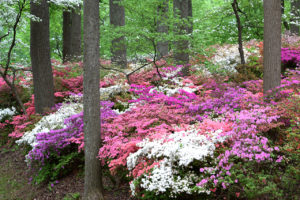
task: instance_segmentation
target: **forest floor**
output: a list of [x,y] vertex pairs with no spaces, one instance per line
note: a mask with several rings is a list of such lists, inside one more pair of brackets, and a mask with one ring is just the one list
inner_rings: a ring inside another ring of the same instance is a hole
[[[35,186],[29,182],[30,178],[33,175],[31,171],[28,170],[27,164],[24,160],[24,155],[22,149],[15,145],[6,145],[1,147],[0,148],[0,199],[3,200],[70,200],[81,199],[83,194],[84,186],[84,178],[83,173],[79,171],[75,171],[71,174],[62,179],[52,187],[47,184]],[[103,180],[105,192],[105,199],[110,200],[126,200],[131,199],[130,196],[129,189],[127,185],[122,185],[118,188],[114,188],[111,182],[107,177],[104,177]]]

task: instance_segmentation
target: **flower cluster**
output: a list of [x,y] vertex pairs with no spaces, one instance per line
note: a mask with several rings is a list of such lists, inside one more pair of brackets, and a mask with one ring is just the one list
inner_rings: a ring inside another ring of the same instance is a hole
[[[241,63],[240,55],[238,49],[238,45],[227,45],[217,49],[217,50],[214,54],[213,58],[211,60],[212,63],[216,65],[220,66],[220,68],[230,72],[236,72],[235,67],[237,65]],[[246,63],[250,55],[256,54],[258,53],[258,49],[253,50],[255,51],[250,51],[246,48],[244,48],[245,59]]]
[[16,111],[17,110],[13,107],[11,108],[0,109],[0,121],[3,121],[1,120],[8,116],[10,117],[14,115],[15,115]]
[[37,145],[38,143],[36,139],[36,135],[39,133],[48,133],[52,130],[56,130],[58,129],[65,128],[64,120],[69,117],[82,111],[83,107],[82,103],[74,102],[72,102],[72,97],[71,99],[62,104],[59,109],[55,112],[43,117],[39,122],[35,124],[35,128],[30,131],[24,133],[24,135],[17,141],[18,145],[23,143],[31,145],[33,147]]
[[[128,169],[137,174],[131,185],[132,194],[135,194],[137,183],[139,183],[139,186],[147,191],[151,191],[157,194],[161,193],[170,192],[171,197],[175,197],[179,194],[184,193],[191,194],[192,190],[199,179],[198,175],[192,171],[182,174],[179,172],[184,169],[187,170],[193,162],[205,162],[205,160],[214,156],[215,146],[216,143],[225,141],[225,137],[220,136],[222,131],[221,129],[214,132],[203,134],[197,129],[190,127],[184,131],[177,131],[160,139],[155,139],[151,141],[148,138],[137,144],[140,149],[134,153],[130,154],[127,159],[127,165]],[[157,164],[153,166],[151,164],[152,170],[148,172],[144,170],[150,159]],[[211,192],[203,187],[197,191],[200,192],[210,193]],[[141,163],[145,163],[142,168],[138,165]],[[137,172],[135,171],[142,171],[145,173]]]

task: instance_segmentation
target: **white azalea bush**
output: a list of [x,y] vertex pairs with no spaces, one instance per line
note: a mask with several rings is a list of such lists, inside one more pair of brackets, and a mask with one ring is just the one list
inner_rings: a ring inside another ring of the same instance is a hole
[[[219,66],[220,69],[223,70],[230,72],[236,72],[236,71],[235,67],[239,64],[241,64],[240,54],[239,53],[238,46],[237,44],[235,45],[225,45],[221,47],[218,47],[216,52],[214,54],[211,61],[214,65]],[[258,54],[259,53],[258,48],[255,49],[250,51],[250,49],[244,48],[242,49],[244,50],[245,62],[247,63],[250,56],[254,54]]]
[[11,108],[0,109],[0,121],[1,121],[6,118],[9,117],[10,117],[16,114],[16,109],[13,107]]
[[210,133],[200,134],[200,131],[193,127],[192,127],[187,130],[177,131],[170,135],[157,139],[151,140],[148,138],[137,144],[140,149],[136,152],[131,154],[127,159],[127,167],[132,173],[134,179],[130,184],[132,195],[145,197],[147,199],[152,196],[161,199],[169,197],[173,198],[177,198],[184,195],[201,194],[203,195],[210,194],[210,191],[206,189],[205,184],[197,185],[204,177],[204,173],[200,172],[199,168],[204,166],[202,164],[209,162],[214,163],[215,144],[223,142],[225,140],[225,136],[220,136],[223,130],[218,130]]
[[25,132],[23,136],[18,140],[15,142],[18,144],[27,144],[34,148],[37,145],[36,136],[39,133],[46,133],[52,131],[50,130],[55,130],[65,128],[66,126],[64,123],[65,119],[75,114],[76,114],[80,113],[83,109],[83,104],[79,101],[83,98],[77,95],[73,96],[70,96],[70,98],[66,100],[62,104],[60,108],[55,112],[51,114],[44,116],[40,121],[36,123],[34,128],[30,131]]

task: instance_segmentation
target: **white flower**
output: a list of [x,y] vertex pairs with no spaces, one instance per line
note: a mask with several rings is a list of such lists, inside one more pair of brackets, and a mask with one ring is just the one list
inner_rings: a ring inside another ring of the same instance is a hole
[[[71,102],[65,102],[56,112],[49,115],[43,117],[40,121],[35,124],[35,128],[30,131],[24,133],[24,134],[20,139],[15,142],[18,144],[27,143],[33,147],[37,145],[36,136],[37,133],[46,133],[51,131],[52,130],[64,128],[66,127],[64,123],[65,119],[69,117],[82,111],[83,107],[83,103]],[[78,97],[74,97],[75,99]]]
[[[159,165],[154,167],[150,175],[144,174],[141,179],[140,187],[141,187],[148,191],[152,191],[157,194],[166,192],[168,190],[174,198],[179,193],[192,194],[192,189],[196,184],[195,180],[198,180],[202,177],[198,177],[193,172],[189,172],[183,175],[179,175],[178,169],[188,169],[194,160],[203,161],[208,157],[212,157],[215,150],[215,143],[224,141],[226,137],[220,136],[222,129],[211,133],[207,133],[207,135],[200,135],[198,130],[191,126],[190,130],[177,132],[163,138],[150,141],[149,139],[145,139],[136,146],[142,147],[136,152],[131,154],[127,159],[127,166],[129,170],[133,170],[140,160],[140,158],[146,158],[159,161]],[[202,192],[209,193],[209,191],[200,188],[198,192]],[[131,189],[135,189],[134,185],[131,185]]]
[[112,97],[118,94],[123,93],[128,91],[130,87],[128,84],[123,84],[125,85],[115,85],[105,88],[100,88],[100,96],[101,100],[107,100]]
[[16,110],[13,106],[12,108],[10,108],[0,109],[0,122],[4,117],[9,116],[13,116],[15,114]]
[[[226,45],[222,47],[218,48],[214,55],[214,56],[211,61],[212,61],[213,64],[217,65],[222,69],[226,71],[232,72],[236,72],[235,67],[237,65],[240,63],[241,63],[240,55],[239,53],[238,46],[237,44],[235,45]],[[251,52],[245,48],[243,49],[244,51],[245,61],[247,62],[248,59],[250,55],[251,55],[254,53],[258,53],[258,50]]]

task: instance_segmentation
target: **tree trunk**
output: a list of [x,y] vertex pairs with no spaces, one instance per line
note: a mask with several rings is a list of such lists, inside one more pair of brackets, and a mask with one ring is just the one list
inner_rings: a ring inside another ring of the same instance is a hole
[[[112,40],[111,53],[112,53],[111,62],[115,64],[121,66],[122,68],[126,68],[127,66],[127,55],[125,38],[126,37],[122,36]],[[123,6],[122,6],[118,4],[122,2],[122,0],[109,0],[110,22],[110,24],[114,27],[121,27],[125,25],[125,10]]]
[[[300,0],[292,0],[291,5],[291,22],[290,27],[291,33],[295,34],[300,36],[299,29],[300,25],[299,27],[300,21]],[[295,24],[296,23],[298,24]]]
[[41,0],[34,3],[31,0],[31,14],[40,18],[42,21],[31,21],[31,36],[30,49],[32,69],[33,76],[34,90],[34,97],[35,111],[38,113],[43,113],[48,109],[54,106],[54,90],[53,77],[50,58],[50,52],[49,29],[49,8],[47,0]]
[[71,34],[71,53],[73,60],[80,60],[81,54],[81,15],[80,11],[81,9],[79,6],[78,10],[72,10],[71,19],[72,19]]
[[99,81],[100,77],[99,68],[99,29],[100,24],[99,23],[100,18],[99,13],[99,1],[91,0],[84,0],[84,75],[83,90],[84,112],[84,131],[85,135],[84,139],[85,147],[85,167],[84,200],[103,200],[102,171],[99,159],[97,158],[99,149],[101,146],[101,139],[100,108],[100,102]]
[[193,33],[193,12],[192,8],[193,10],[192,4],[192,0],[188,0],[188,16],[189,20],[188,33],[191,34]]
[[[189,45],[189,41],[185,39],[178,39],[174,44],[174,56],[176,64],[183,64],[185,65],[181,71],[183,76],[185,76],[189,75],[189,65],[187,65],[189,62],[189,56],[188,51]],[[183,19],[184,20],[188,20],[188,0],[174,0],[173,3],[174,13],[175,15],[179,15],[179,17],[182,21],[181,22],[176,24],[175,26],[175,30],[174,30],[176,35],[181,36],[185,35],[188,31],[188,24],[184,23]]]
[[67,10],[63,11],[63,62],[66,62],[80,59],[81,53],[81,19],[80,8],[77,10],[72,9],[72,11]]
[[[164,0],[158,7],[158,14],[159,18],[157,22],[157,32],[162,34],[166,34],[167,36],[169,28],[166,22],[168,18],[169,0]],[[158,59],[160,59],[165,56],[168,55],[169,51],[169,42],[165,40],[161,40],[157,42]]]
[[264,0],[264,61],[264,65],[263,84],[264,94],[266,95],[268,91],[275,88],[280,85],[281,79],[281,6],[280,1],[276,0]]
[[232,7],[234,11],[237,23],[238,33],[238,40],[239,48],[238,48],[240,55],[241,60],[241,64],[245,65],[245,60],[243,48],[242,35],[242,27],[240,19],[238,12],[239,8],[238,5],[237,0],[233,0]]
[[71,60],[71,48],[72,50],[71,43],[72,39],[71,38],[71,27],[72,23],[71,14],[68,10],[64,10],[63,13],[63,52],[63,63],[64,63]]

